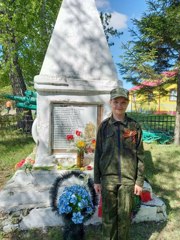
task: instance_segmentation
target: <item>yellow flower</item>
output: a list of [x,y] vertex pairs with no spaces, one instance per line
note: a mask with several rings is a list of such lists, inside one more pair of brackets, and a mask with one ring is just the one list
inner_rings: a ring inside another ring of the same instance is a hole
[[85,148],[86,145],[84,141],[80,140],[79,139],[76,143],[77,148]]

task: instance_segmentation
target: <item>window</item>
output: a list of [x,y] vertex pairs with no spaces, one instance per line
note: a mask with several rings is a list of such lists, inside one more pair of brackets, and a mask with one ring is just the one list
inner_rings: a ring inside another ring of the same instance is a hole
[[172,89],[170,90],[169,99],[171,101],[176,101],[177,97],[177,90],[176,89]]

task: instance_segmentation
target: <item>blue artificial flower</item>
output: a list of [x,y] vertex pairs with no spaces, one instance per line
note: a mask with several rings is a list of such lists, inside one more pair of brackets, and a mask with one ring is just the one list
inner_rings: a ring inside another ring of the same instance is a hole
[[86,212],[88,214],[92,214],[93,212],[93,208],[91,207],[87,207]]
[[77,201],[77,198],[75,194],[73,194],[72,196],[71,194],[70,203],[71,203],[75,205]]
[[72,211],[72,207],[69,206],[68,203],[64,203],[66,204],[61,204],[63,205],[58,204],[58,209],[60,214],[69,213]]
[[61,214],[68,214],[67,216],[71,218],[71,219],[75,224],[79,224],[83,222],[84,218],[93,214],[94,207],[91,199],[90,194],[87,189],[83,186],[77,185],[72,185],[74,186],[66,187],[65,187],[63,192],[61,196],[59,197],[57,206],[58,208],[58,213]]
[[76,212],[78,213],[73,213],[72,220],[75,224],[81,224],[82,223],[84,218],[81,214],[80,212]]
[[86,199],[82,199],[78,204],[78,207],[81,209],[86,208],[84,207],[88,206],[88,201]]

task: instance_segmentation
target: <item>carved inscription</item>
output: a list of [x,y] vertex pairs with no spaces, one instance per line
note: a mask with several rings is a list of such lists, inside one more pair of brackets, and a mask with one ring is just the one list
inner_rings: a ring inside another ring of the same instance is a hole
[[71,134],[75,134],[73,133],[77,130],[84,131],[85,127],[88,122],[93,122],[96,126],[97,120],[97,107],[95,106],[63,106],[59,104],[56,104],[53,109],[53,149],[63,149],[68,147],[68,144],[66,140],[66,135]]

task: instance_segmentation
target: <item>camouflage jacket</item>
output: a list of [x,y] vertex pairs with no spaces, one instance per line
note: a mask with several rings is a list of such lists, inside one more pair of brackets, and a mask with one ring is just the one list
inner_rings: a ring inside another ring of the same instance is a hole
[[94,163],[94,181],[96,184],[101,183],[101,179],[104,177],[111,176],[111,180],[113,176],[119,179],[119,183],[126,185],[136,184],[143,187],[144,177],[144,152],[142,140],[142,131],[140,126],[134,119],[129,118],[126,114],[124,123],[114,120],[112,116],[104,120],[99,126],[97,135],[96,144],[95,156]]

